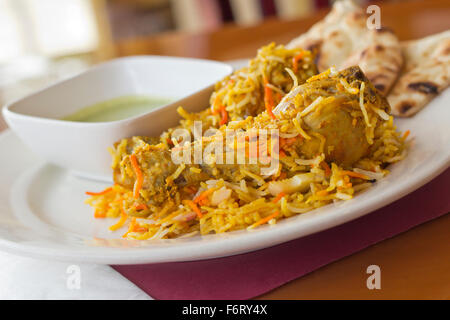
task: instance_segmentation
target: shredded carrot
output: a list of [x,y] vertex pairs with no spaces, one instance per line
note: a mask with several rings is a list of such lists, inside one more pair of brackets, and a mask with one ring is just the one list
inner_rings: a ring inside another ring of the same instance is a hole
[[86,195],[95,196],[103,195],[108,193],[112,191],[113,190],[112,187],[109,187],[104,190],[100,192],[85,192]]
[[402,139],[405,140],[406,140],[406,139],[409,135],[410,134],[410,130],[409,130],[405,131],[405,133],[403,135]]
[[201,211],[198,207],[197,204],[190,200],[185,200],[185,203],[189,205],[193,211],[197,214],[198,218],[202,218],[202,216],[203,216]]
[[325,171],[325,176],[328,177],[331,175],[331,170],[328,164],[324,161],[321,164],[322,168],[323,167]]
[[317,192],[316,191],[316,195],[320,196],[324,196],[328,195],[328,192],[325,188],[325,190],[321,190]]
[[221,118],[220,125],[223,125],[227,123],[228,121],[228,114],[226,110],[226,107],[223,105],[221,105],[220,110],[221,114]]
[[147,228],[141,227],[138,225],[136,225],[133,229],[132,231],[135,232],[147,232],[148,230]]
[[285,172],[280,172],[279,176],[274,176],[272,177],[272,181],[279,180],[277,179],[281,180],[285,179],[287,175],[286,174]]
[[265,82],[264,91],[264,97],[265,105],[267,112],[272,119],[276,119],[275,115],[274,115],[272,110],[273,108],[273,94],[272,89],[268,86],[268,82],[266,78],[264,78],[264,84]]
[[129,226],[129,228],[127,232],[121,237],[126,238],[129,233],[133,231],[134,227],[134,226],[136,223],[136,219],[137,218],[133,217]]
[[128,218],[127,214],[126,214],[124,209],[122,206],[122,211],[121,216],[118,222],[108,228],[112,231],[114,231],[121,228],[124,225]]
[[96,209],[94,213],[94,218],[104,218],[106,217],[106,213],[105,211],[101,211],[98,209]]
[[276,93],[276,98],[279,103],[283,98],[283,95],[279,92]]
[[302,137],[300,136],[296,136],[298,137],[288,138],[281,138],[280,141],[280,147],[289,146],[293,144],[299,137]]
[[284,150],[281,149],[279,152],[280,159],[281,158],[286,157],[286,152],[285,154]]
[[136,210],[144,210],[148,209],[148,206],[145,204],[139,204],[134,207]]
[[129,233],[132,232],[146,232],[148,228],[140,227],[137,223],[136,217],[133,217],[130,224],[128,231],[121,237],[126,238]]
[[342,171],[342,174],[348,176],[352,177],[357,178],[368,180],[370,180],[372,179],[367,176],[363,174],[358,173],[351,171]]
[[283,192],[279,193],[272,201],[274,203],[276,203],[283,198],[286,194]]
[[254,228],[258,226],[266,223],[272,219],[279,215],[279,211],[277,211],[272,214],[266,217],[261,219],[249,227],[250,228]]
[[199,203],[206,199],[211,193],[215,191],[215,188],[210,188],[203,192],[195,198],[193,200],[194,203]]
[[298,55],[293,58],[293,69],[294,73],[297,73],[298,69],[298,64],[299,60],[301,60],[304,54],[303,52],[300,52]]
[[226,107],[222,104],[220,104],[219,97],[220,96],[216,96],[213,103],[211,107],[212,114],[218,114],[220,111],[221,116],[221,120],[219,124],[222,125],[226,124],[228,121],[228,114],[226,110]]
[[136,176],[136,179],[133,190],[133,195],[135,199],[139,198],[139,194],[141,187],[142,189],[143,181],[143,175],[138,163],[136,156],[137,155],[132,154],[130,157],[131,163]]

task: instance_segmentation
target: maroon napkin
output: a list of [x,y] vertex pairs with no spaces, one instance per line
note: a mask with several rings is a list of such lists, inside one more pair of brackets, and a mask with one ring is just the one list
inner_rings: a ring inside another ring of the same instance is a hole
[[351,222],[302,238],[269,248],[249,253],[228,257],[192,262],[166,263],[147,265],[113,266],[115,269],[155,299],[246,299],[258,296],[334,261],[354,253],[383,240],[394,236],[420,224],[450,212],[450,168],[446,171],[426,185],[405,197],[385,207]]

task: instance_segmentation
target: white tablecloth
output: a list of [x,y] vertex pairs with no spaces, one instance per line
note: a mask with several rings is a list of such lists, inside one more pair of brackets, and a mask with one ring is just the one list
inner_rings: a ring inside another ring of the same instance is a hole
[[[133,299],[146,300],[152,298],[110,267],[105,265],[85,264],[80,264],[42,260],[18,256],[7,253],[0,252],[0,299],[120,299]],[[70,281],[70,277],[74,274],[72,265],[76,266],[75,268],[80,276],[79,289],[74,288],[73,282]]]

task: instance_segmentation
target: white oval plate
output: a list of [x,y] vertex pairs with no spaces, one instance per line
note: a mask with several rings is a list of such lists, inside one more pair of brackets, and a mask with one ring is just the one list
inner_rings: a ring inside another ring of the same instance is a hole
[[406,159],[392,166],[390,175],[377,183],[373,187],[349,201],[344,201],[284,220],[273,226],[266,225],[250,232],[244,230],[221,235],[198,236],[193,238],[151,241],[133,241],[121,239],[124,230],[110,233],[107,229],[115,220],[105,219],[94,219],[92,209],[83,203],[85,190],[101,190],[104,184],[80,179],[55,166],[46,164],[27,149],[14,134],[8,131],[0,135],[0,149],[3,155],[0,160],[0,249],[27,256],[78,262],[89,262],[105,264],[132,264],[198,260],[238,254],[268,247],[324,230],[357,218],[399,199],[423,185],[450,166],[450,90],[446,90],[415,117],[408,119],[395,119],[400,130],[411,130],[411,137],[415,140]]

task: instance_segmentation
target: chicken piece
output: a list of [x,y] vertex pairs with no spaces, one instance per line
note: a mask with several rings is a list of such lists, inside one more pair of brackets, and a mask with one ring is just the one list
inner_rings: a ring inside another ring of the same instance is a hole
[[[358,121],[355,125],[352,124],[353,118],[349,112],[343,108],[336,108],[332,103],[323,107],[320,112],[314,112],[308,115],[304,119],[304,123],[314,132],[321,135],[325,142],[323,148],[327,162],[335,162],[345,167],[349,167],[354,163],[367,154],[369,148],[369,144],[365,136],[365,125],[362,121]],[[321,139],[315,139],[307,140],[298,148],[300,153],[304,154],[308,158],[313,158],[320,150]]]
[[[306,125],[306,130],[312,133],[312,137],[295,145],[297,152],[307,158],[311,158],[323,152],[328,162],[335,162],[344,167],[349,167],[368,153],[370,148],[370,144],[366,136],[367,124],[364,119],[364,114],[360,114],[360,102],[361,96],[360,91],[361,83],[364,83],[364,91],[362,96],[364,103],[374,107],[386,115],[391,111],[386,99],[380,95],[358,67],[350,67],[333,76],[324,78],[324,73],[306,84],[293,89],[274,110],[274,114],[292,113]],[[323,101],[329,100],[329,102],[320,106],[300,118],[298,108],[299,96],[302,96],[301,102],[308,104],[305,110],[319,99]],[[365,112],[374,113],[372,108]]]
[[113,179],[115,183],[124,187],[132,190],[136,181],[136,173],[131,162],[130,155],[135,154],[144,178],[143,180],[141,196],[147,194],[152,197],[152,201],[159,204],[172,195],[171,188],[166,188],[166,181],[167,173],[174,172],[177,167],[171,160],[171,152],[162,144],[158,142],[156,138],[137,137],[133,137],[128,139],[123,139],[115,145],[113,152]]

